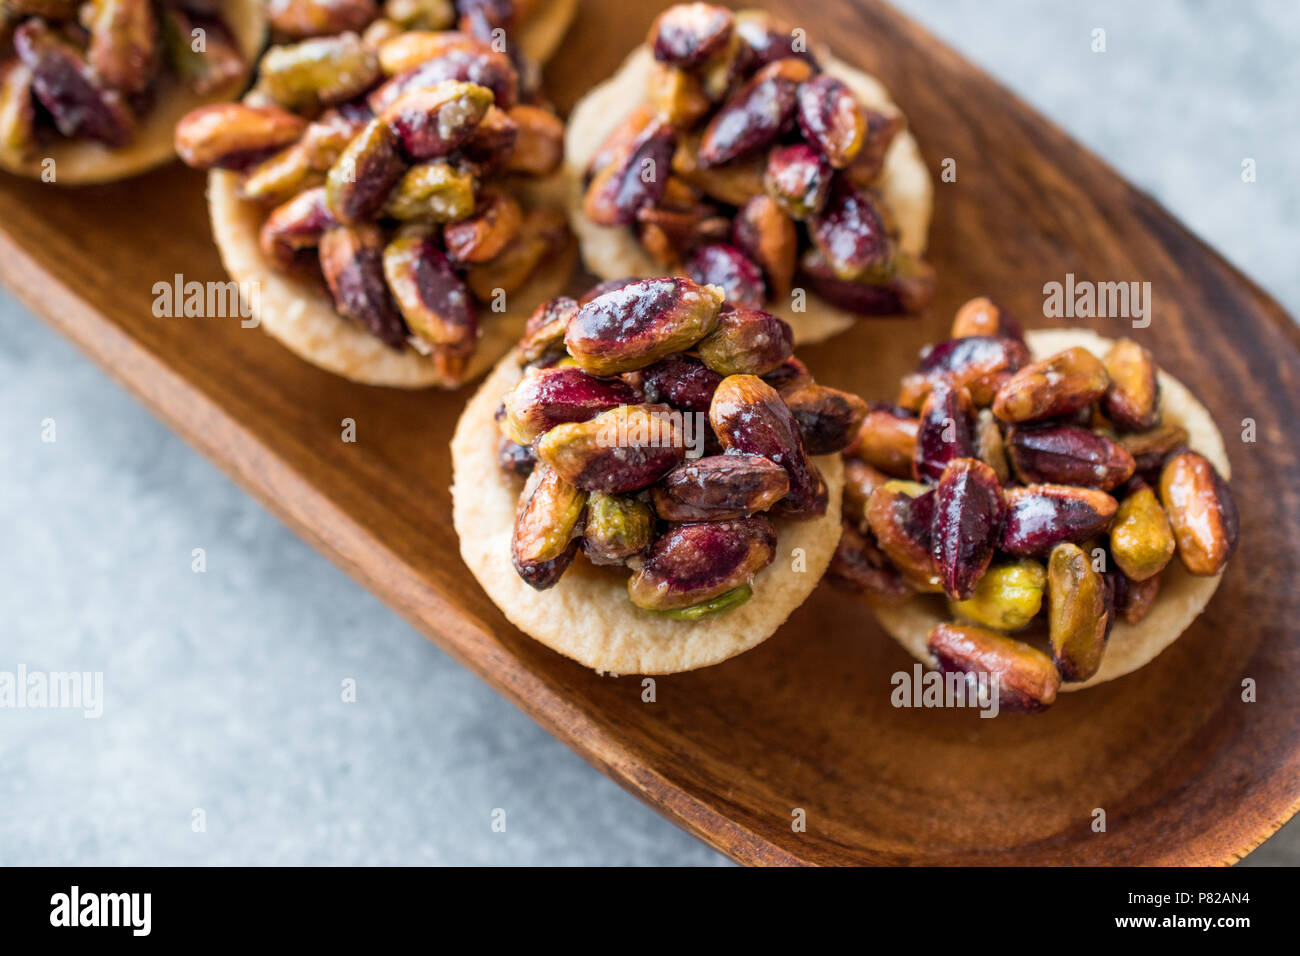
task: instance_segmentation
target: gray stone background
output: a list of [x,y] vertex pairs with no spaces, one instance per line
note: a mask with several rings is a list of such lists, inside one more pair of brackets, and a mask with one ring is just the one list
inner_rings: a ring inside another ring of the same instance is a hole
[[[0,480],[0,634],[0,668],[103,670],[106,717],[90,721],[67,711],[0,710],[0,864],[722,864],[724,860],[606,780],[428,642],[279,524],[35,318],[0,292],[0,446],[6,453]],[[905,0],[900,5],[1098,152],[1300,315],[1300,285],[1294,242],[1300,191],[1297,175],[1300,9],[1285,0],[1253,4]],[[1291,825],[1251,856],[1250,863],[1300,863],[1300,825]],[[488,814],[495,806],[509,809],[508,833],[491,833]],[[338,700],[342,677],[357,679],[358,701],[346,707]],[[1241,158],[1257,159],[1258,183],[1240,182]],[[1088,50],[1094,27],[1107,30],[1107,53]],[[207,574],[189,570],[194,547],[206,548]],[[57,442],[40,442],[41,421],[56,420]],[[206,814],[206,833],[191,831],[193,808]]]

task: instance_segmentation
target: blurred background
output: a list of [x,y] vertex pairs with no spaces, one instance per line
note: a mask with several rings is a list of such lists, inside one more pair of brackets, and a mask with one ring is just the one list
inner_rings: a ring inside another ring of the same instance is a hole
[[[289,532],[44,325],[0,290],[0,439],[7,465],[0,474],[0,632],[4,634],[2,668],[103,670],[108,719],[88,720],[70,711],[0,710],[0,864],[726,864],[726,859],[682,832],[585,764]],[[1238,5],[1197,2],[1056,4],[1045,0],[899,0],[898,5],[1099,154],[1299,315],[1300,273],[1295,267],[1295,225],[1300,216],[1300,132],[1294,113],[1300,97],[1300,7],[1285,0]],[[1247,859],[1249,864],[1300,864],[1300,824],[1291,823]],[[507,807],[508,832],[492,833],[488,814]],[[41,421],[57,421],[57,442],[40,442]],[[340,702],[340,682],[356,680],[356,703]],[[1257,182],[1241,182],[1241,161],[1256,159]],[[1106,53],[1089,50],[1094,28],[1106,30]],[[190,571],[194,548],[205,549],[207,573]],[[192,829],[195,809],[203,810],[205,832]],[[831,43],[847,53],[851,37]]]

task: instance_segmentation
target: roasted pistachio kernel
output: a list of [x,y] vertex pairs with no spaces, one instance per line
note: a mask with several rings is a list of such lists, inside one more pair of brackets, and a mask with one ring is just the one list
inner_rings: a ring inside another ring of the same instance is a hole
[[174,138],[178,155],[187,165],[201,169],[215,168],[241,169],[258,159],[295,142],[304,134],[307,124],[302,118],[276,107],[253,107],[237,103],[221,103],[198,108],[181,119],[176,128]]
[[828,74],[821,74],[800,85],[797,96],[796,119],[805,139],[820,150],[834,168],[841,169],[849,166],[864,145],[867,129],[867,119],[865,111],[847,85],[841,80]]
[[528,584],[540,590],[554,585],[567,567],[577,547],[587,495],[564,480],[545,464],[538,464],[529,477],[520,497],[512,537],[512,561],[518,573]]
[[1116,563],[1127,577],[1135,582],[1141,582],[1158,575],[1172,558],[1176,545],[1171,525],[1152,488],[1144,484],[1121,501],[1109,532],[1110,548]]
[[876,403],[869,407],[852,445],[844,453],[859,458],[895,478],[912,478],[920,422],[915,414],[903,408]]
[[712,599],[684,608],[668,610],[659,610],[652,612],[662,616],[678,620],[696,621],[708,616],[730,610],[745,603],[752,597],[753,591],[751,585],[745,584]]
[[681,68],[661,63],[655,63],[648,85],[648,100],[655,110],[660,121],[670,126],[681,129],[688,128],[707,115],[711,108],[711,103],[704,93],[699,77]]
[[425,237],[397,237],[386,246],[383,255],[384,274],[393,297],[410,330],[420,338],[445,350],[464,352],[472,350],[476,340],[477,326],[473,305],[465,285],[432,239]]
[[1150,352],[1131,339],[1124,338],[1117,341],[1105,356],[1104,364],[1109,377],[1109,385],[1101,401],[1101,409],[1107,419],[1124,431],[1146,431],[1157,423],[1159,408],[1159,385],[1156,365]]
[[894,247],[882,207],[871,193],[856,186],[846,177],[837,177],[833,182],[825,207],[807,217],[809,236],[836,276],[842,280],[885,281],[893,272]]
[[87,62],[106,85],[127,94],[140,93],[152,81],[158,44],[158,25],[152,4],[147,0],[92,0],[88,26],[90,38],[86,54]]
[[720,314],[712,330],[696,344],[700,358],[708,368],[723,376],[740,374],[763,375],[781,364],[791,355],[793,348],[793,332],[788,324],[772,314],[757,310],[741,309]]
[[384,15],[409,30],[445,31],[456,23],[456,7],[453,0],[385,0],[383,7]]
[[991,565],[978,582],[970,599],[950,602],[952,613],[963,616],[981,625],[1001,631],[1013,631],[1027,626],[1039,612],[1048,575],[1042,564],[1031,559]]
[[507,115],[518,131],[505,158],[505,170],[531,176],[547,176],[558,169],[563,158],[563,146],[564,124],[553,112],[538,107],[520,104],[511,108]]
[[866,518],[871,531],[880,547],[913,589],[924,592],[938,592],[943,590],[931,548],[931,530],[935,497],[934,492],[918,482],[891,480],[873,490],[867,504]]
[[924,349],[917,370],[903,377],[898,404],[904,408],[919,409],[925,397],[937,381],[945,380],[967,388],[976,407],[991,405],[1000,387],[1030,359],[1030,352],[1023,342],[1014,339],[984,336],[968,336],[946,340]]
[[940,380],[926,397],[920,412],[915,453],[913,477],[922,482],[937,482],[948,463],[954,459],[975,457],[975,408],[968,389]]
[[790,490],[777,509],[788,517],[809,518],[825,512],[826,490],[824,482],[806,453],[798,423],[776,390],[753,375],[734,375],[724,378],[715,391],[709,413],[710,423],[722,446],[735,452],[760,455],[782,466],[789,476]]
[[31,18],[21,23],[14,32],[12,43],[19,60],[32,71],[32,94],[50,116],[59,134],[69,138],[84,138],[101,142],[112,147],[124,147],[134,135],[135,120],[121,93],[108,87],[84,58],[78,48],[43,19]]
[[769,154],[763,174],[763,187],[769,197],[792,219],[801,220],[820,212],[824,207],[830,194],[833,170],[826,158],[807,144],[798,143],[773,149]]
[[651,28],[647,40],[647,45],[657,61],[687,68],[700,67],[712,56],[724,48],[731,37],[733,29],[733,14],[725,8],[703,3],[685,3],[671,6],[656,19]]
[[1190,435],[1186,429],[1177,425],[1164,424],[1146,432],[1125,434],[1118,436],[1117,441],[1134,456],[1136,467],[1136,474],[1150,477],[1153,481],[1158,479],[1158,473],[1166,458],[1173,452],[1186,445]]
[[760,310],[766,299],[766,288],[759,266],[734,247],[721,243],[707,243],[697,247],[684,262],[684,270],[697,284],[721,286],[725,294],[723,308],[730,310]]
[[985,408],[979,411],[976,418],[975,435],[976,457],[990,466],[1002,482],[1006,483],[1012,477],[1001,428],[990,409]]
[[711,600],[747,584],[774,559],[777,537],[775,529],[766,517],[758,515],[737,520],[677,525],[655,540],[642,567],[629,578],[627,588],[632,602],[643,609],[659,611],[684,609]]
[[996,475],[989,466],[974,458],[958,458],[949,461],[940,478],[936,491],[931,530],[931,547],[943,589],[950,598],[964,600],[972,597],[976,585],[989,566],[1000,535],[1005,509],[1002,491]]
[[826,573],[829,581],[836,587],[863,595],[870,603],[888,605],[899,604],[913,597],[915,593],[879,548],[870,532],[852,524],[844,523],[840,540]]
[[443,58],[455,53],[470,52],[480,52],[490,50],[489,46],[463,32],[442,30],[411,29],[402,32],[384,41],[378,49],[378,60],[385,75],[394,76],[425,63]]
[[620,564],[646,550],[654,538],[654,514],[648,506],[635,498],[592,492],[588,498],[588,508],[583,537],[583,550],[594,563],[607,564]]
[[598,379],[573,366],[530,370],[506,397],[502,431],[513,440],[528,445],[557,425],[573,422],[585,422],[612,408],[637,402],[639,395],[633,387],[617,379]]
[[34,133],[35,113],[32,96],[32,70],[18,61],[6,64],[0,76],[0,156],[14,163],[20,162],[31,155],[36,145]]
[[466,281],[476,298],[485,303],[497,302],[502,295],[510,295],[524,287],[547,257],[563,249],[570,241],[567,218],[562,210],[552,206],[537,206],[524,213],[516,235],[496,256],[482,264],[471,264],[466,273]]
[[649,487],[684,459],[686,450],[681,425],[681,413],[661,405],[619,405],[584,422],[560,424],[546,432],[534,445],[539,459],[551,465],[562,477],[584,490],[608,493],[626,493]]
[[763,270],[773,300],[783,299],[790,291],[797,260],[798,236],[795,224],[770,195],[760,195],[751,199],[738,211],[733,224],[732,241],[736,247]]
[[1179,558],[1190,573],[1197,575],[1215,575],[1221,571],[1236,547],[1238,538],[1238,516],[1234,500],[1226,483],[1209,460],[1196,452],[1185,451],[1171,457],[1165,464],[1160,477],[1160,498],[1173,530]]
[[856,395],[833,388],[812,383],[782,391],[781,396],[797,422],[808,454],[819,455],[839,453],[849,446],[855,438],[867,412],[867,404]]
[[679,522],[722,520],[743,517],[769,509],[789,492],[789,480],[782,466],[758,455],[722,454],[685,462],[673,469],[652,490],[655,511],[662,519]]
[[391,190],[399,181],[407,169],[407,163],[401,152],[398,137],[381,119],[374,119],[351,141],[328,171],[326,179],[326,199],[331,212],[342,223],[356,223],[371,219],[381,211]]
[[424,160],[444,156],[470,138],[493,104],[492,90],[478,84],[448,79],[431,87],[416,89],[406,93],[383,109],[377,118],[389,127],[397,137],[406,155],[415,160]]
[[661,198],[665,190],[678,137],[673,128],[655,120],[648,124],[618,153],[592,177],[583,200],[583,213],[594,223],[606,226],[629,225],[634,221],[639,210],[647,206],[654,206]]
[[1099,668],[1105,648],[1109,614],[1106,605],[1105,586],[1101,574],[1093,569],[1089,555],[1074,543],[1061,543],[1052,548],[1048,564],[1049,636],[1056,665],[1065,681],[1083,681],[1093,676]]
[[1001,550],[1012,555],[1026,557],[1046,555],[1056,544],[1063,542],[1081,543],[1105,531],[1110,525],[1118,506],[1114,498],[1102,491],[1051,484],[1037,484],[1024,487],[1008,488],[1004,493],[1007,509],[1000,545]]
[[798,86],[811,75],[811,69],[805,61],[789,58],[768,64],[762,68],[724,103],[705,128],[698,152],[698,162],[705,167],[719,166],[753,153],[771,144],[792,119],[795,111]]
[[963,304],[956,313],[951,331],[951,338],[955,339],[975,336],[1009,338],[1024,344],[1024,332],[1018,321],[1004,308],[987,297],[976,297]]
[[515,478],[527,478],[532,472],[536,464],[536,459],[530,447],[515,442],[503,435],[498,443],[497,462],[499,468],[505,476]]
[[1130,625],[1139,623],[1147,616],[1159,594],[1161,575],[1157,574],[1142,581],[1131,580],[1121,573],[1116,576],[1117,590],[1114,610],[1119,619]]
[[268,215],[259,232],[259,244],[264,253],[283,265],[291,265],[299,251],[316,247],[325,231],[338,224],[327,208],[324,187],[315,187],[301,193],[276,208]]
[[260,61],[258,87],[276,102],[291,109],[310,108],[352,99],[369,89],[381,76],[377,57],[354,31],[308,39],[297,43],[269,48]]
[[698,160],[699,136],[681,136],[671,157],[671,171],[713,200],[738,207],[742,206],[752,198],[763,193],[766,162],[760,155],[713,167],[703,167]]
[[709,333],[716,323],[724,295],[719,287],[701,286],[686,278],[638,280],[601,296],[583,306],[568,324],[565,339],[568,350],[582,368],[596,375],[611,375],[643,368],[666,356],[689,348]]
[[887,114],[867,107],[866,112],[867,131],[864,143],[857,155],[843,172],[857,184],[866,188],[878,186],[886,155],[895,138],[905,129],[906,121],[900,113]]
[[863,461],[853,458],[845,458],[844,463],[844,487],[842,497],[842,514],[845,522],[850,523],[862,531],[869,531],[869,524],[867,520],[867,509],[872,493],[889,480],[888,475]]
[[1060,677],[1052,661],[1046,654],[1019,640],[982,628],[943,623],[935,627],[927,637],[927,646],[941,673],[986,674],[997,677],[997,699],[999,710],[1011,712],[1036,712],[1044,710],[1054,702],[1059,691]]
[[383,213],[399,220],[444,223],[465,219],[474,211],[476,182],[472,173],[441,160],[415,165],[405,172],[387,196]]
[[267,0],[266,11],[268,22],[277,34],[297,39],[319,36],[327,36],[348,31],[361,31],[379,14],[375,0]]
[[1001,420],[1014,423],[1066,416],[1090,405],[1105,394],[1109,381],[1104,364],[1084,348],[1076,346],[1043,360],[1023,367],[1002,384],[993,400],[993,411]]
[[[417,90],[432,88],[443,82],[452,81],[469,82],[489,89],[493,93],[495,105],[502,110],[509,110],[517,102],[519,81],[517,73],[507,54],[494,51],[489,46],[459,34],[448,34],[454,41],[446,51],[428,59],[418,47],[412,54],[410,67],[392,71],[391,78],[369,93],[367,99],[372,109],[381,112],[401,97]],[[393,46],[413,40],[418,35],[407,33],[383,42],[378,50],[382,67],[390,58]]]
[[390,347],[399,350],[404,346],[407,334],[405,324],[393,301],[385,281],[382,258],[384,243],[382,230],[373,223],[334,226],[324,232],[319,241],[319,258],[322,271],[338,312],[361,325]]
[[480,192],[473,215],[447,225],[442,233],[448,256],[460,263],[480,264],[495,259],[519,233],[523,220],[523,214],[519,203],[505,191],[485,189]]
[[530,316],[525,325],[525,330],[519,344],[520,356],[524,362],[539,361],[549,354],[563,351],[563,341],[568,322],[578,310],[578,302],[566,296],[560,296],[542,303]]
[[1087,428],[1071,425],[1048,424],[1035,426],[1016,426],[1008,433],[1006,445],[1012,467],[1020,481],[1026,484],[1051,483],[1097,488],[1108,491],[1126,482],[1134,473],[1135,463],[1131,454],[1116,442]]

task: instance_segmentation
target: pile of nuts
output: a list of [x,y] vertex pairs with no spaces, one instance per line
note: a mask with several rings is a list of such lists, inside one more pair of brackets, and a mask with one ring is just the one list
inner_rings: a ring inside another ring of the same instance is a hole
[[[32,159],[53,134],[122,148],[132,141],[141,116],[149,111],[164,71],[201,96],[218,91],[243,75],[246,63],[221,15],[222,4],[211,0],[90,0],[4,0],[0,5],[0,154],[15,163]],[[194,31],[202,31],[203,45],[193,42]]]
[[[271,47],[260,60],[257,85],[242,103],[213,105],[191,112],[176,129],[177,151],[190,166],[241,171],[241,196],[269,207],[259,239],[264,253],[288,271],[305,255],[316,260],[338,311],[398,351],[408,346],[430,357],[447,380],[458,380],[479,338],[475,302],[489,303],[520,288],[568,239],[567,222],[559,207],[525,208],[511,189],[518,177],[544,177],[556,172],[562,158],[563,124],[524,82],[514,60],[481,37],[462,30],[407,29],[390,17],[365,20],[348,4],[324,7],[309,0],[280,0],[273,24],[312,32],[307,38]],[[389,0],[387,12],[428,17],[409,0]],[[299,24],[285,12],[301,6],[317,12],[316,19]],[[461,15],[463,29],[480,22]]]
[[794,29],[762,14],[736,13],[703,2],[672,6],[655,21],[647,41],[655,60],[648,100],[612,132],[590,161],[583,210],[588,220],[606,227],[631,227],[645,251],[661,267],[725,289],[729,307],[757,309],[787,296],[796,281],[835,305],[858,315],[888,315],[921,310],[934,296],[933,268],[899,249],[887,209],[873,188],[880,178],[886,150],[904,122],[862,106],[845,82],[823,72]]
[[793,354],[790,326],[771,314],[755,310],[724,310],[724,290],[683,278],[655,278],[603,284],[578,301],[563,296],[543,304],[530,319],[518,351],[525,373],[499,408],[499,465],[507,476],[527,479],[519,500],[512,542],[512,561],[522,579],[538,590],[554,586],[581,550],[593,564],[629,568],[628,595],[637,607],[687,621],[734,607],[750,598],[752,578],[776,558],[777,531],[770,517],[807,520],[826,514],[828,489],[811,456],[838,453],[851,442],[868,408],[858,397],[817,384]]
[[[923,593],[945,594],[952,614],[970,623],[940,624],[929,635],[928,646],[941,671],[998,673],[1006,709],[1040,710],[1053,702],[1061,681],[1086,681],[1098,671],[1114,619],[1136,624],[1148,613],[1159,591],[1161,575],[1175,553],[1192,575],[1218,575],[1238,542],[1238,515],[1227,485],[1207,458],[1187,448],[1187,430],[1161,421],[1157,368],[1149,352],[1131,339],[1119,339],[1102,360],[1078,346],[1033,363],[1018,322],[986,298],[966,302],[955,318],[951,338],[924,350],[917,370],[904,377],[896,405],[872,405],[845,457],[844,533],[830,572],[835,583],[881,602],[901,602]],[[1045,593],[1049,655],[1006,633],[1025,629],[1039,617]]]

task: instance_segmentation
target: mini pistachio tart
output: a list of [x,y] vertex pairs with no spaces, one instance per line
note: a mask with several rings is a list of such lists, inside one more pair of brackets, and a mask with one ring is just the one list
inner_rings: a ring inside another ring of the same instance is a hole
[[242,92],[266,35],[266,21],[261,0],[49,0],[3,0],[0,4],[0,167],[8,172],[64,185],[103,183],[131,177],[175,158],[172,131],[181,117],[199,106],[231,100]]
[[467,405],[453,437],[453,516],[463,560],[510,622],[543,644],[604,674],[662,674],[696,669],[728,659],[765,641],[813,591],[829,563],[840,534],[841,451],[852,439],[867,408],[861,398],[817,384],[792,353],[792,336],[784,321],[760,310],[725,310],[723,289],[679,277],[657,277],[595,290],[580,300],[558,297],[538,307],[516,349],[500,363]]
[[1038,711],[1050,706],[1058,692],[1081,690],[1125,675],[1145,665],[1178,638],[1208,603],[1237,544],[1238,524],[1224,442],[1209,413],[1182,384],[1157,366],[1151,352],[1132,339],[1111,340],[1081,328],[1022,332],[1012,316],[982,297],[959,309],[950,339],[925,349],[917,370],[905,377],[895,404],[873,404],[845,458],[844,535],[827,576],[838,586],[865,596],[883,627],[919,660],[947,672],[998,674],[1004,710]]
[[848,329],[863,316],[894,316],[921,311],[934,297],[935,274],[923,259],[932,204],[932,181],[903,115],[878,80],[805,43],[802,32],[760,11],[733,12],[706,3],[671,6],[652,25],[646,44],[634,51],[614,76],[593,89],[573,108],[566,133],[565,171],[569,184],[569,216],[587,268],[603,280],[674,273],[723,286],[733,308],[766,308],[789,323],[799,344],[818,342]]
[[244,287],[257,289],[256,316],[263,328],[307,361],[357,382],[397,387],[457,387],[483,374],[517,340],[534,305],[562,290],[577,258],[563,208],[562,123],[505,52],[464,30],[406,30],[385,17],[348,30],[274,44],[261,59],[256,84],[243,102],[202,108],[186,116],[175,130],[178,152],[189,165],[210,170],[208,197],[214,235],[228,273]]

